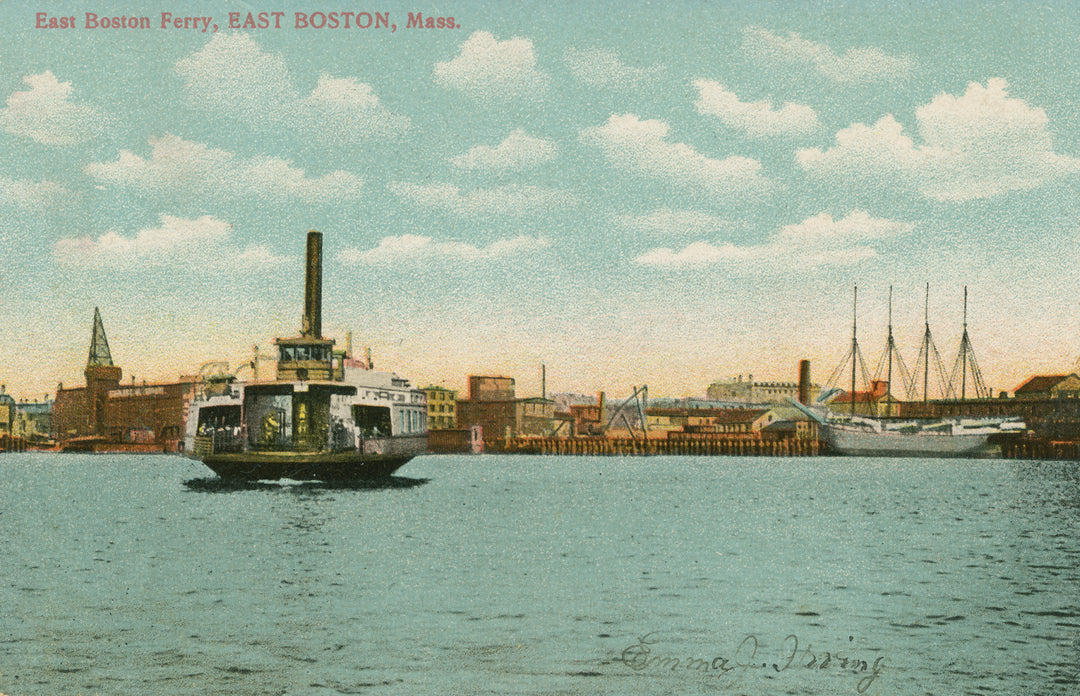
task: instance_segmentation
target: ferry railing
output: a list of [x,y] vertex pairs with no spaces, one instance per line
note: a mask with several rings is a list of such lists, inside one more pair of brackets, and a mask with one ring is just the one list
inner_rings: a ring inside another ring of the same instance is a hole
[[196,435],[194,439],[194,453],[196,457],[204,457],[212,454],[238,452],[244,451],[245,439],[242,433],[234,432],[224,429],[216,429],[204,434]]

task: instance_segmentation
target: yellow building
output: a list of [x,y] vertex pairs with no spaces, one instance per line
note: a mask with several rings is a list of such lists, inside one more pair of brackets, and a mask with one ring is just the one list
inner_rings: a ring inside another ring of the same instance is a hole
[[6,393],[6,386],[0,386],[0,434],[6,434],[11,435],[16,416],[16,408],[14,399]]
[[428,422],[428,430],[456,429],[456,411],[457,391],[438,386],[428,386],[423,389],[427,398]]

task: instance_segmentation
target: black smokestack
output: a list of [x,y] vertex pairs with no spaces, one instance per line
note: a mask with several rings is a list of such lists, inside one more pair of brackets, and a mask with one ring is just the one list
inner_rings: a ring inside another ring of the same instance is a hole
[[321,295],[322,237],[321,233],[313,230],[308,232],[306,251],[305,300],[301,334],[305,337],[314,338],[321,338]]
[[809,403],[810,395],[810,364],[809,360],[802,360],[799,364],[799,377],[798,396],[799,402],[805,405]]

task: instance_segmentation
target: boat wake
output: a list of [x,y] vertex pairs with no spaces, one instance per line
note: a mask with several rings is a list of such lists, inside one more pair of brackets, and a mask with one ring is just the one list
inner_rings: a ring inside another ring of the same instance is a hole
[[204,477],[187,480],[183,484],[189,491],[205,493],[229,493],[245,491],[302,491],[306,492],[316,490],[380,490],[414,488],[428,483],[431,479],[396,476],[389,476],[380,478],[336,481],[297,481],[289,479],[253,481],[231,480],[214,477]]

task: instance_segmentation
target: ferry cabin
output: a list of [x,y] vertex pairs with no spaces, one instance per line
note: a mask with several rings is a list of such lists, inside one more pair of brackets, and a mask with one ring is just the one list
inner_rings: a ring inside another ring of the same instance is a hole
[[333,340],[300,337],[278,340],[277,381],[226,385],[219,397],[210,397],[199,409],[196,437],[202,439],[212,437],[213,452],[253,452],[264,451],[323,452],[368,451],[387,438],[426,437],[426,396],[422,390],[412,388],[409,381],[390,373],[368,370],[333,349]]

